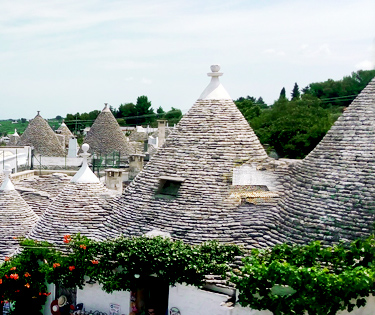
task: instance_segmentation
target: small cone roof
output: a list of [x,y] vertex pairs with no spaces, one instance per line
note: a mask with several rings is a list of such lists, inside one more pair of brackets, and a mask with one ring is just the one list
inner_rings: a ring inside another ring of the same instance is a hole
[[107,103],[105,106],[101,113],[100,113],[91,127],[85,138],[84,142],[90,145],[90,152],[105,154],[109,154],[115,151],[120,151],[120,155],[129,155],[130,149],[125,136],[115,118],[110,110],[107,106]]
[[72,179],[69,184],[65,185],[62,192],[57,196],[44,213],[37,224],[28,236],[33,239],[50,242],[58,246],[64,246],[63,239],[65,234],[75,234],[80,233],[90,238],[99,240],[103,238],[100,232],[104,225],[105,217],[109,215],[108,197],[112,198],[113,194],[101,183],[92,171],[88,168],[87,161],[89,145],[84,144],[83,149],[84,153],[82,155],[84,159],[83,164],[81,168]]
[[65,136],[65,146],[68,147],[69,145],[69,139],[73,137],[75,137],[74,136],[67,126],[63,120],[61,126],[56,130],[60,132],[60,134]]
[[[229,201],[232,172],[237,162],[246,159],[262,160],[268,157],[255,134],[230,97],[218,80],[218,69],[214,67],[213,72],[208,75],[214,78],[205,91],[168,137],[163,147],[159,149],[145,167],[127,188],[122,197],[113,201],[113,213],[109,218],[107,224],[108,237],[113,237],[120,234],[129,235],[141,235],[155,229],[170,233],[173,238],[179,238],[191,243],[195,243],[211,239],[216,239],[229,242],[235,240],[236,227],[240,225],[229,217],[238,206]],[[176,197],[169,200],[158,197],[158,191],[162,182],[168,181],[180,184]]]
[[17,145],[29,145],[34,147],[36,155],[49,156],[56,156],[60,157],[65,156],[65,150],[59,141],[56,135],[52,129],[49,125],[40,115],[38,110],[38,113],[33,120],[31,120],[28,126],[18,141]]
[[336,242],[341,239],[353,240],[373,233],[373,226],[375,219],[375,130],[375,79],[373,79],[338,119],[326,135],[318,145],[302,162],[298,164],[290,175],[291,179],[285,197],[279,205],[281,220],[278,228],[287,241],[307,242],[315,239]]
[[11,171],[9,166],[6,172],[5,179],[0,187],[0,227],[1,225],[0,234],[0,258],[1,260],[10,255],[15,251],[18,246],[18,242],[17,238],[26,236],[35,225],[38,220],[38,217],[14,188],[14,187],[10,180],[9,175]]

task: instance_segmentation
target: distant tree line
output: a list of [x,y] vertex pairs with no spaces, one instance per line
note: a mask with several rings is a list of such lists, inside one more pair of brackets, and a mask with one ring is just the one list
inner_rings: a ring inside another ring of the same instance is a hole
[[257,99],[251,96],[241,97],[235,101],[236,105],[248,121],[263,145],[266,145],[267,150],[280,157],[291,158],[304,158],[321,140],[332,125],[344,110],[370,81],[375,77],[375,70],[364,71],[360,70],[340,80],[336,81],[330,79],[324,82],[312,83],[300,90],[296,82],[290,94],[290,99],[287,98],[285,88],[282,88],[279,98],[271,105],[266,105],[261,97]]
[[[171,126],[179,122],[182,117],[182,111],[174,107],[169,111],[165,112],[160,105],[155,112],[150,101],[149,101],[148,97],[143,95],[138,97],[136,103],[128,103],[120,104],[117,109],[110,105],[110,110],[116,118],[120,126],[126,126],[149,125],[156,128],[158,119],[166,119]],[[67,114],[65,120],[68,127],[73,131],[84,129],[86,127],[91,126],[101,111],[99,110],[93,110],[92,112],[86,113]]]

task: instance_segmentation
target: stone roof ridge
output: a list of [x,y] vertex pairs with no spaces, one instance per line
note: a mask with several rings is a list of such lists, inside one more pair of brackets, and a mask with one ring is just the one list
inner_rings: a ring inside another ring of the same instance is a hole
[[207,74],[207,75],[211,77],[211,81],[209,84],[200,96],[199,99],[202,100],[221,100],[221,99],[225,100],[229,99],[230,100],[232,99],[224,87],[220,82],[219,77],[223,75],[224,74],[219,72],[221,66],[217,65],[213,65],[212,64],[211,69],[212,72]]
[[90,155],[88,152],[90,146],[86,143],[85,142],[82,146],[83,153],[80,154],[83,158],[83,163],[80,169],[79,170],[71,180],[71,183],[98,183],[100,182],[96,175],[94,174],[88,165],[88,161],[87,160]]
[[6,191],[15,190],[14,186],[11,181],[10,176],[11,172],[11,168],[9,164],[5,164],[4,172],[5,176],[5,178],[0,188],[0,191]]

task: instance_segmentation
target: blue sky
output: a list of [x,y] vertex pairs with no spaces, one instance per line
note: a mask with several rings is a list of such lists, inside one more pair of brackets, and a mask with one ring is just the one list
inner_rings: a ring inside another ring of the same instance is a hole
[[262,96],[268,104],[278,98],[280,90],[285,86],[288,94],[296,81],[301,88],[312,82],[323,81],[329,78],[338,79],[359,69],[375,69],[375,0],[339,1],[308,0],[304,1],[251,1],[145,0],[136,1],[94,0],[19,0],[15,1],[1,0],[0,7],[0,119],[15,118],[33,118],[38,109],[45,118],[103,108],[104,101],[117,108],[121,103],[134,102],[139,95],[147,95],[155,109],[160,106],[167,110],[174,106],[186,112],[196,100],[210,81],[206,74],[211,64],[220,64],[224,76],[220,79],[233,99],[248,95],[257,97]]

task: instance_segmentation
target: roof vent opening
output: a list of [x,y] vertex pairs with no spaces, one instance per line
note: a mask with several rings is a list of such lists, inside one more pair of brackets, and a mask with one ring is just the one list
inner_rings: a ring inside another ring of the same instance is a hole
[[167,199],[172,199],[176,198],[181,185],[185,180],[184,178],[178,177],[166,176],[163,176],[159,177],[159,186],[156,192],[155,196],[156,198]]

